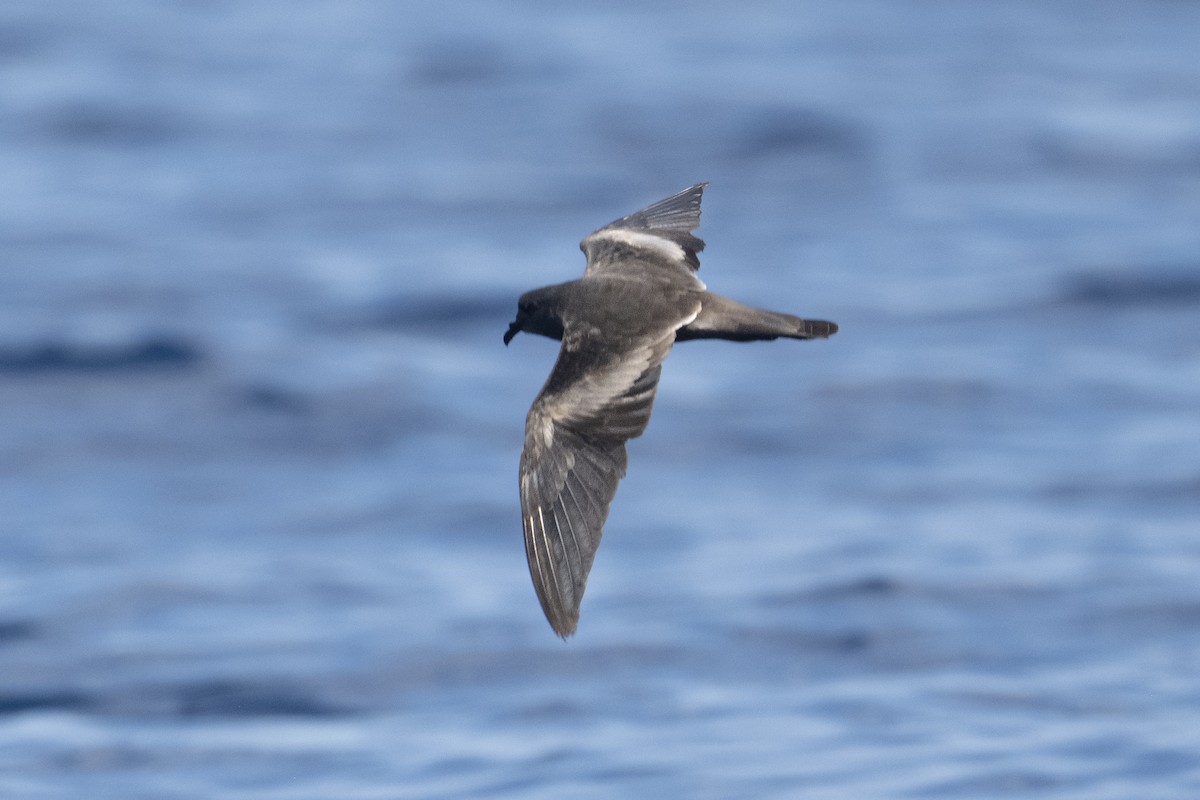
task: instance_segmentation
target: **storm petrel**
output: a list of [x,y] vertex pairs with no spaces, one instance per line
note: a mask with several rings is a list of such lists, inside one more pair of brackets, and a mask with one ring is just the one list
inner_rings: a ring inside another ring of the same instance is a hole
[[626,474],[626,441],[641,435],[648,424],[662,363],[675,342],[696,339],[755,340],[827,338],[839,330],[837,324],[753,308],[708,291],[696,274],[704,242],[691,233],[698,227],[704,183],[700,183],[596,230],[579,243],[588,261],[582,278],[529,291],[519,298],[517,315],[503,337],[506,345],[521,330],[562,341],[556,363],[528,413],[519,477],[524,537],[528,563],[536,593],[552,629],[564,639],[575,631],[585,586],[619,480]]

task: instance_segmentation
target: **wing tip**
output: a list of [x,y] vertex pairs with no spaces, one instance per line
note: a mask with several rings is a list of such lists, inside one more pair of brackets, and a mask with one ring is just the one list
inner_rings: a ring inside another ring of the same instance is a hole
[[591,233],[589,237],[597,233],[614,228],[629,228],[645,230],[665,230],[688,234],[699,225],[703,192],[710,182],[701,181],[611,222]]
[[565,640],[572,636],[576,631],[580,615],[579,603],[569,608],[562,600],[561,596],[553,597],[543,594],[542,587],[534,585],[538,590],[537,594],[545,617],[550,626],[558,637]]
[[581,592],[570,598],[565,596],[554,564],[555,554],[545,533],[544,523],[541,519],[540,507],[538,507],[538,517],[543,535],[538,538],[533,515],[523,513],[523,524],[527,559],[530,573],[537,597],[545,617],[556,634],[564,640],[575,632],[580,614]]
[[550,624],[556,635],[565,642],[574,635],[576,631],[578,622],[578,618],[565,620],[560,620],[556,621],[547,617]]

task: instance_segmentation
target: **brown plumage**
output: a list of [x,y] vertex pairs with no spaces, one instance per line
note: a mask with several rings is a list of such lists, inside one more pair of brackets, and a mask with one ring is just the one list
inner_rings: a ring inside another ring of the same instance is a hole
[[520,492],[527,559],[537,596],[552,628],[564,638],[574,633],[586,583],[616,488],[626,469],[626,440],[642,435],[648,423],[663,361],[675,341],[710,338],[739,341],[826,338],[837,331],[837,324],[753,308],[709,292],[695,274],[704,242],[692,234],[699,222],[704,182],[604,226],[580,242],[588,263],[581,279],[529,291],[519,299],[517,316],[504,336],[506,345],[520,330],[562,340],[559,357],[527,416],[525,443],[520,463]]

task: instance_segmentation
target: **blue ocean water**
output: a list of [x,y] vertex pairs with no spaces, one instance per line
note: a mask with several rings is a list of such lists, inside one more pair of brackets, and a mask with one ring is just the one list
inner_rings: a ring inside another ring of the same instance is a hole
[[[16,2],[0,9],[0,798],[1008,797],[1190,800],[1200,793],[1200,70],[1197,6],[1170,2],[624,2],[584,8],[541,2]],[[525,567],[515,483],[525,412],[555,359],[555,343],[526,337],[500,344],[520,292],[581,273],[577,240],[600,224],[705,179],[703,278],[716,292],[843,326],[827,343],[681,344],[667,362],[649,432],[634,442],[573,640],[560,642],[542,619]]]

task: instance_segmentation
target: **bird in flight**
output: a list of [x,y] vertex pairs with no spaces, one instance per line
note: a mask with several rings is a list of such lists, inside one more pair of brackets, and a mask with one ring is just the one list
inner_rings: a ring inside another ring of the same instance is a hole
[[596,230],[579,243],[588,261],[582,278],[529,291],[519,298],[517,315],[503,337],[506,346],[519,331],[561,340],[558,358],[528,413],[519,477],[525,547],[530,572],[540,604],[553,630],[564,639],[574,633],[587,580],[619,480],[626,474],[626,441],[641,435],[648,424],[662,363],[675,342],[698,339],[755,340],[827,338],[839,330],[835,323],[753,308],[711,292],[696,275],[704,242],[692,233],[699,225],[701,199],[706,183],[700,183]]

